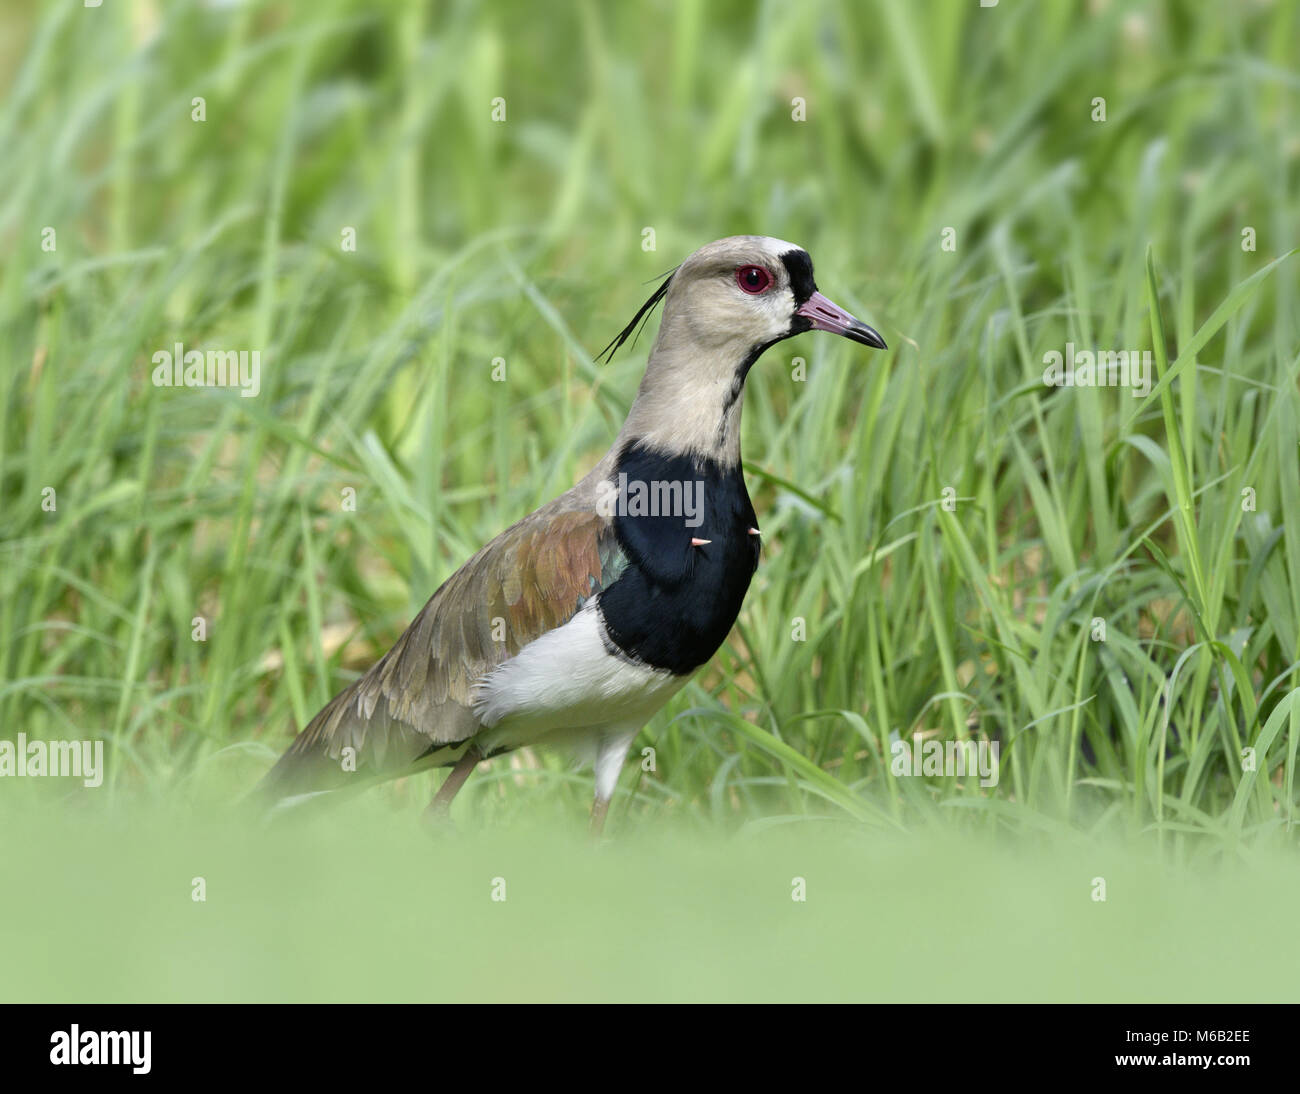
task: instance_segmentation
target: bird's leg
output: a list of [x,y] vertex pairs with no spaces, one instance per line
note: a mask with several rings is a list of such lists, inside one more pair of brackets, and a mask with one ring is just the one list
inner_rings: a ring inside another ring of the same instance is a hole
[[593,799],[590,818],[590,830],[593,837],[598,837],[602,834],[606,817],[608,811],[610,799],[596,795]]
[[593,837],[598,837],[602,834],[608,810],[625,757],[639,727],[629,728],[623,727],[617,730],[604,733],[598,741],[594,763],[595,791],[591,814],[590,826]]
[[477,764],[483,757],[477,746],[471,743],[437,792],[425,812],[425,819],[441,818],[448,815],[451,802]]

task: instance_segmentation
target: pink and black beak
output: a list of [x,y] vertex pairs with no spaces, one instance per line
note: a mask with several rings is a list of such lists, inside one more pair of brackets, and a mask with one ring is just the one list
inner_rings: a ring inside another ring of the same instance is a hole
[[888,349],[885,341],[877,331],[863,323],[816,290],[811,260],[807,252],[797,249],[782,255],[797,305],[790,334],[794,335],[810,329],[827,331],[877,349]]
[[818,291],[814,291],[796,310],[796,315],[810,323],[810,329],[823,330],[843,336],[853,341],[878,349],[888,349],[884,339],[875,329],[861,322],[845,310],[831,301]]

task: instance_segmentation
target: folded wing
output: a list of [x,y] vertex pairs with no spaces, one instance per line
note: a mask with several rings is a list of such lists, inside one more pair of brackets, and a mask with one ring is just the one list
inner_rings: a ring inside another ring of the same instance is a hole
[[[368,672],[329,702],[299,735],[264,780],[262,789],[275,797],[341,786],[354,777],[396,775],[433,750],[456,747],[474,737],[481,727],[473,712],[474,690],[484,674],[518,654],[525,646],[569,620],[587,600],[616,580],[626,564],[609,519],[588,507],[574,507],[562,497],[501,533],[460,568],[433,595],[399,640]],[[344,767],[348,758],[355,767],[355,775]]]

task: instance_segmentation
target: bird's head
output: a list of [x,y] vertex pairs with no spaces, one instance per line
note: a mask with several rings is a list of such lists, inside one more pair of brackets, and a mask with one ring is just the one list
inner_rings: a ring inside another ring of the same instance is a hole
[[672,272],[601,356],[611,355],[634,334],[661,300],[664,304],[663,317],[630,426],[657,441],[667,438],[676,443],[662,445],[727,457],[738,450],[739,399],[749,369],[766,349],[782,340],[810,330],[825,330],[877,349],[888,348],[880,334],[822,295],[814,282],[812,260],[803,247],[765,236],[735,236],[716,241],[697,250]]

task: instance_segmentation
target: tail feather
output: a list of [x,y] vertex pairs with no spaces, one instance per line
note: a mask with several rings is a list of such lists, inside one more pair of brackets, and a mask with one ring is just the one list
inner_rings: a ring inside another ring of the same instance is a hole
[[355,699],[358,685],[354,684],[334,697],[309,723],[249,795],[262,808],[277,812],[306,802],[334,796],[342,792],[362,789],[375,783],[457,762],[470,739],[447,742],[432,742],[430,737],[395,719],[380,716],[377,710],[366,720],[359,715]]

